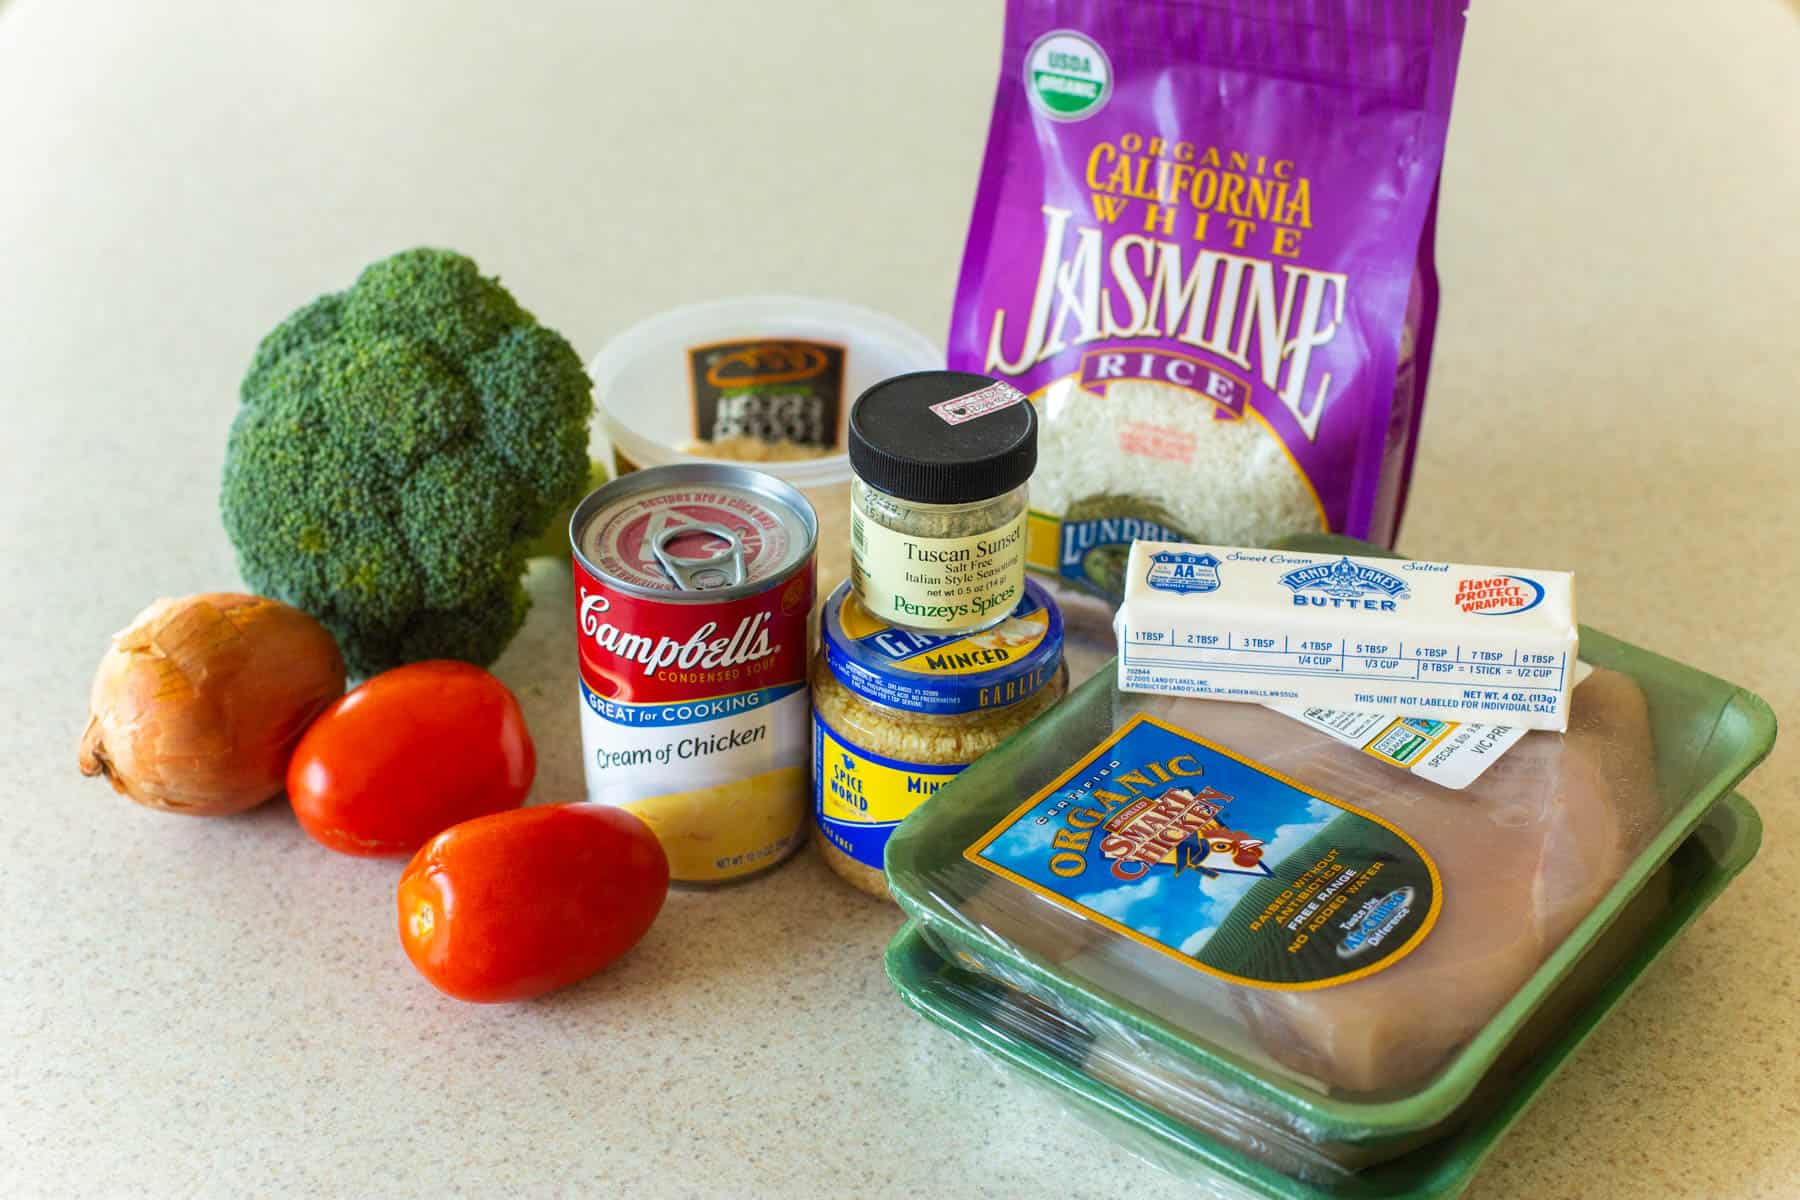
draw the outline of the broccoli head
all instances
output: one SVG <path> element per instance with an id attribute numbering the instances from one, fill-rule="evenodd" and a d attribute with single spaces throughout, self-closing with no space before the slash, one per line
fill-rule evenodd
<path id="1" fill-rule="evenodd" d="M 414 249 L 370 265 L 348 290 L 320 297 L 291 315 L 263 339 L 244 378 L 223 472 L 222 516 L 245 580 L 258 591 L 309 611 L 334 633 L 353 672 L 366 675 L 425 658 L 455 658 L 486 665 L 496 659 L 520 627 L 528 602 L 521 580 L 529 544 L 581 496 L 589 479 L 588 426 L 592 405 L 589 381 L 570 343 L 541 325 L 470 259 L 446 250 Z"/>

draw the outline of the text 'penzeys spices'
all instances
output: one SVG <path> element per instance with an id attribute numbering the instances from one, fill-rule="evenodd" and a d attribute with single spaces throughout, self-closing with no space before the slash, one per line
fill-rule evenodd
<path id="1" fill-rule="evenodd" d="M 589 799 L 628 808 L 652 827 L 667 854 L 673 879 L 694 884 L 723 881 L 774 866 L 803 842 L 808 806 L 808 630 L 814 599 L 815 513 L 797 490 L 761 472 L 726 465 L 698 464 L 653 467 L 616 480 L 585 498 L 571 521 L 578 630 L 583 751 Z"/>
<path id="2" fill-rule="evenodd" d="M 1023 596 L 1027 507 L 1026 485 L 1037 462 L 1037 417 L 1033 405 L 1014 387 L 979 374 L 930 370 L 894 377 L 865 391 L 852 407 L 847 448 L 852 469 L 852 583 L 863 606 L 878 619 L 918 633 L 970 632 L 1003 622 Z"/>

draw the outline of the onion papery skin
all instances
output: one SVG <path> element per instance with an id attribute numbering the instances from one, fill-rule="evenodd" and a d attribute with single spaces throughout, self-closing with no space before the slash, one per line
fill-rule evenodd
<path id="1" fill-rule="evenodd" d="M 194 815 L 227 815 L 252 808 L 281 793 L 292 749 L 311 721 L 345 690 L 344 661 L 330 633 L 309 615 L 288 605 L 251 594 L 215 593 L 156 601 L 115 637 L 98 668 L 91 693 L 89 721 L 81 742 L 79 764 L 84 775 L 104 775 L 117 791 L 152 809 Z"/>

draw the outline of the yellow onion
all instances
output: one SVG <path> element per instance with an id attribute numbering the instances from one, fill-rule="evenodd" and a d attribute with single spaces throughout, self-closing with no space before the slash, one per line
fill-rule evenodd
<path id="1" fill-rule="evenodd" d="M 252 595 L 219 593 L 156 601 L 115 637 L 95 676 L 78 763 L 84 775 L 105 774 L 115 789 L 149 808 L 199 815 L 222 815 L 252 808 L 283 790 L 286 767 L 295 743 L 314 718 L 344 690 L 346 668 L 331 634 L 308 614 L 285 604 Z"/>

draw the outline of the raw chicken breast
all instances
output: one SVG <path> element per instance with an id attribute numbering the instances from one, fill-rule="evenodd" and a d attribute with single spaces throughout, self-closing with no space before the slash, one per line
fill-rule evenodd
<path id="1" fill-rule="evenodd" d="M 1126 696 L 1119 722 L 1145 711 L 1345 803 L 1387 819 L 1413 837 L 1434 859 L 1443 883 L 1438 923 L 1409 955 L 1374 975 L 1335 986 L 1303 991 L 1277 991 L 1224 982 L 1102 930 L 1064 910 L 1027 899 L 1011 884 L 979 887 L 958 906 L 974 923 L 1231 1052 L 1268 1057 L 1333 1089 L 1356 1093 L 1399 1092 L 1420 1085 L 1522 988 L 1538 966 L 1607 892 L 1659 823 L 1650 732 L 1644 697 L 1632 679 L 1599 669 L 1577 689 L 1568 733 L 1530 733 L 1465 791 L 1447 790 L 1343 745 L 1287 717 L 1253 705 L 1161 697 Z"/>
<path id="2" fill-rule="evenodd" d="M 1232 986 L 1256 1040 L 1274 1059 L 1330 1085 L 1354 1092 L 1386 1091 L 1419 1083 L 1488 1021 L 1611 887 L 1646 836 L 1655 802 L 1648 717 L 1642 693 L 1627 676 L 1598 670 L 1577 689 L 1568 734 L 1532 733 L 1463 792 L 1447 790 L 1306 730 L 1296 722 L 1252 705 L 1156 698 L 1146 710 L 1353 806 L 1386 818 L 1416 839 L 1436 861 L 1444 885 L 1438 924 L 1408 957 L 1374 975 L 1335 987 L 1289 992 Z"/>

